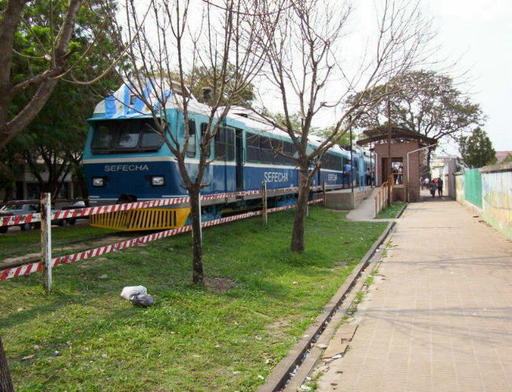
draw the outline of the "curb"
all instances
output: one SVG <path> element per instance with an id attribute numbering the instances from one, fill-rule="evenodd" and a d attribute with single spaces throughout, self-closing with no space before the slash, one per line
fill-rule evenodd
<path id="1" fill-rule="evenodd" d="M 377 249 L 385 240 L 395 225 L 395 222 L 389 222 L 386 228 L 379 238 L 374 243 L 361 260 L 349 276 L 324 308 L 323 312 L 315 319 L 315 321 L 305 332 L 302 339 L 293 346 L 286 357 L 278 363 L 263 385 L 258 388 L 256 392 L 276 392 L 283 388 L 291 377 L 295 367 L 301 364 L 305 358 L 305 354 L 317 340 L 319 336 L 323 331 L 334 314 L 340 306 L 348 293 L 355 283 L 360 274 L 367 266 L 371 258 L 375 253 Z"/>
<path id="2" fill-rule="evenodd" d="M 395 219 L 399 219 L 407 207 L 409 203 L 405 203 L 397 215 Z"/>

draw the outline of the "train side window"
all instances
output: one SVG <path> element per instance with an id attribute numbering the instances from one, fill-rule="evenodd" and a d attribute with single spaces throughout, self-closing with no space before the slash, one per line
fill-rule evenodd
<path id="1" fill-rule="evenodd" d="M 234 130 L 229 128 L 220 127 L 215 137 L 215 158 L 219 160 L 225 160 L 230 161 L 234 160 L 235 155 Z"/>
<path id="2" fill-rule="evenodd" d="M 260 147 L 261 151 L 260 156 L 262 162 L 267 163 L 274 163 L 274 154 L 272 149 L 272 145 L 273 141 L 270 139 L 266 137 L 261 137 L 260 142 Z"/>
<path id="3" fill-rule="evenodd" d="M 215 136 L 215 159 L 220 160 L 224 160 L 225 158 L 225 133 L 224 128 L 219 128 Z"/>
<path id="4" fill-rule="evenodd" d="M 253 162 L 258 162 L 260 159 L 260 137 L 257 135 L 250 133 L 247 132 L 246 135 L 247 160 Z"/>
<path id="5" fill-rule="evenodd" d="M 233 161 L 235 158 L 235 140 L 234 129 L 228 128 L 225 129 L 226 136 L 225 140 L 226 146 L 226 159 L 229 161 Z"/>
<path id="6" fill-rule="evenodd" d="M 208 126 L 208 123 L 201 123 L 200 130 L 201 134 L 200 135 L 199 143 L 200 145 L 203 143 L 205 135 L 206 135 Z M 212 146 L 210 143 L 210 150 L 208 156 L 208 158 L 210 158 L 212 150 Z"/>
<path id="7" fill-rule="evenodd" d="M 196 153 L 196 128 L 195 121 L 193 120 L 189 120 L 188 124 L 190 125 L 188 126 L 189 132 L 189 139 L 186 151 L 186 155 L 189 157 L 195 157 Z"/>
<path id="8" fill-rule="evenodd" d="M 284 142 L 281 140 L 275 139 L 271 139 L 271 149 L 273 161 L 274 163 L 283 164 L 285 163 L 285 157 L 281 154 L 284 153 Z"/>
<path id="9" fill-rule="evenodd" d="M 321 164 L 322 168 L 327 169 L 342 171 L 343 169 L 343 159 L 340 157 L 327 153 L 325 153 L 322 158 L 321 160 Z"/>

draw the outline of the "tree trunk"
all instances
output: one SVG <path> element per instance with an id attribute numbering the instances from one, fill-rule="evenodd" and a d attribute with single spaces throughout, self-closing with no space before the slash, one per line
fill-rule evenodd
<path id="1" fill-rule="evenodd" d="M 86 181 L 83 176 L 84 175 L 78 175 L 77 178 L 81 195 L 81 198 L 86 199 L 86 204 L 89 205 L 88 200 L 88 195 L 89 197 L 88 190 L 88 189 Z"/>
<path id="2" fill-rule="evenodd" d="M 7 359 L 5 355 L 1 338 L 0 339 L 0 392 L 15 392 L 12 382 L 8 366 Z"/>
<path id="3" fill-rule="evenodd" d="M 193 283 L 198 284 L 203 284 L 204 273 L 203 272 L 202 254 L 201 231 L 201 227 L 200 214 L 201 214 L 199 202 L 199 190 L 195 190 L 190 191 L 189 190 L 192 221 L 193 252 Z"/>
<path id="4" fill-rule="evenodd" d="M 304 244 L 305 218 L 307 204 L 309 196 L 311 178 L 309 178 L 307 168 L 305 171 L 301 170 L 300 172 L 299 189 L 297 204 L 294 221 L 292 234 L 291 247 L 292 252 L 302 253 L 305 247 Z"/>
<path id="5" fill-rule="evenodd" d="M 432 151 L 429 148 L 427 151 L 427 166 L 428 172 L 429 174 L 433 173 L 431 171 L 431 167 L 430 167 Z"/>

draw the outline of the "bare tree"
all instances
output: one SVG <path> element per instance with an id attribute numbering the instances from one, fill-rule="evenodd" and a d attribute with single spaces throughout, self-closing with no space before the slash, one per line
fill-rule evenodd
<path id="1" fill-rule="evenodd" d="M 125 83 L 133 95 L 141 100 L 154 121 L 154 129 L 163 139 L 174 157 L 183 181 L 182 185 L 190 197 L 193 238 L 193 283 L 203 283 L 203 271 L 200 220 L 200 192 L 207 184 L 205 174 L 211 162 L 210 154 L 212 142 L 221 129 L 233 103 L 239 101 L 261 67 L 264 58 L 262 48 L 264 41 L 257 39 L 258 5 L 250 0 L 216 2 L 187 0 L 162 1 L 152 0 L 147 22 L 142 25 L 140 12 L 130 0 L 126 2 L 125 40 L 134 42 L 127 52 L 134 71 L 124 74 Z M 186 159 L 191 137 L 188 125 L 191 112 L 199 110 L 208 118 L 207 126 L 202 128 L 199 134 L 199 157 L 197 165 L 188 165 Z M 202 105 L 195 101 L 190 93 L 203 78 L 194 72 L 205 68 L 210 70 L 210 78 L 216 90 L 208 105 Z M 165 110 L 170 107 L 177 107 L 182 116 L 179 120 L 183 130 L 170 130 L 170 122 Z"/>
<path id="2" fill-rule="evenodd" d="M 101 42 L 107 28 L 106 21 L 111 19 L 116 9 L 111 0 L 97 0 L 84 3 L 82 0 L 59 1 L 52 10 L 43 10 L 51 13 L 49 18 L 43 20 L 34 8 L 38 6 L 47 7 L 44 3 L 30 2 L 26 0 L 8 0 L 3 3 L 2 15 L 0 22 L 0 150 L 4 147 L 34 119 L 46 103 L 59 80 L 66 79 L 73 82 L 73 70 L 80 67 L 87 61 L 95 47 Z M 80 11 L 87 12 L 94 19 L 100 21 L 97 26 L 89 25 L 81 31 L 89 39 L 85 47 L 80 44 L 80 37 L 76 37 L 77 18 Z M 30 73 L 26 75 L 16 73 L 14 60 L 18 58 L 31 62 Z M 94 64 L 95 77 L 81 83 L 92 83 L 106 74 L 117 61 L 113 60 L 105 69 L 98 69 L 98 63 Z M 17 33 L 24 44 L 29 43 L 30 48 L 20 47 L 17 42 Z M 43 38 L 33 31 L 34 25 L 45 34 Z M 12 104 L 19 97 L 24 97 L 14 105 Z M 74 38 L 79 39 L 71 45 Z"/>
<path id="3" fill-rule="evenodd" d="M 360 100 L 343 107 L 344 99 L 359 89 L 365 90 L 406 71 L 417 61 L 422 45 L 430 36 L 416 1 L 386 0 L 377 12 L 376 24 L 372 27 L 367 24 L 366 31 L 374 33 L 366 40 L 355 41 L 348 33 L 358 21 L 352 21 L 356 14 L 349 1 L 297 0 L 283 0 L 281 7 L 280 23 L 276 25 L 272 13 L 262 13 L 265 39 L 269 41 L 267 53 L 268 79 L 276 89 L 284 117 L 284 127 L 264 109 L 260 114 L 277 127 L 286 131 L 293 142 L 296 152 L 294 156 L 300 174 L 298 200 L 291 242 L 291 250 L 297 252 L 304 251 L 304 220 L 309 191 L 314 176 L 321 165 L 322 156 L 346 131 L 368 106 L 383 98 L 388 93 L 383 91 L 373 97 L 371 102 Z M 314 120 L 330 111 L 335 124 L 330 135 L 315 148 L 311 147 L 309 137 Z M 300 114 L 301 122 L 299 129 L 293 126 L 293 116 L 297 110 Z M 357 57 L 357 47 L 365 46 Z"/>
<path id="4" fill-rule="evenodd" d="M 0 336 L 0 391 L 5 392 L 14 392 L 14 388 L 10 374 L 6 356 L 4 350 L 1 338 Z"/>

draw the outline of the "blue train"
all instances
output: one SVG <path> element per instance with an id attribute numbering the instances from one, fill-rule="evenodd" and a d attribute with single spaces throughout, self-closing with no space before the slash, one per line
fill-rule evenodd
<path id="1" fill-rule="evenodd" d="M 86 140 L 83 158 L 83 165 L 88 183 L 90 204 L 94 205 L 177 197 L 186 195 L 175 158 L 160 136 L 152 130 L 153 119 L 143 102 L 130 94 L 130 89 L 124 84 L 115 94 L 104 99 L 96 107 L 93 117 L 89 119 L 90 129 Z M 268 190 L 296 187 L 298 183 L 298 172 L 292 160 L 274 152 L 277 145 L 289 154 L 293 154 L 293 144 L 286 133 L 252 117 L 246 108 L 233 107 L 211 146 L 210 157 L 211 163 L 205 173 L 203 182 L 207 184 L 202 194 L 225 193 L 260 189 L 264 181 Z M 336 146 L 323 155 L 320 169 L 314 179 L 313 186 L 325 184 L 330 189 L 348 186 L 350 175 L 346 170 L 350 160 L 350 153 Z M 186 154 L 186 162 L 189 172 L 193 172 L 198 165 L 200 136 L 207 125 L 210 108 L 191 97 L 189 105 L 189 142 Z M 225 199 L 206 204 L 203 211 L 207 219 L 219 217 L 228 210 L 250 208 L 261 201 L 250 197 L 236 200 L 227 205 Z M 184 123 L 179 101 L 181 97 L 171 95 L 165 109 L 169 131 L 181 141 L 184 137 Z M 183 225 L 184 220 L 157 225 L 149 223 L 127 226 L 126 221 L 138 219 L 132 214 L 120 227 L 120 217 L 99 218 L 91 224 L 127 230 L 167 228 Z M 362 153 L 353 154 L 353 172 L 352 177 L 357 185 L 363 185 L 368 161 Z M 296 193 L 290 192 L 269 199 L 269 203 L 276 206 L 294 203 Z M 310 140 L 310 147 L 314 148 L 321 143 L 321 139 L 314 136 Z M 153 217 L 147 221 L 160 219 Z"/>

